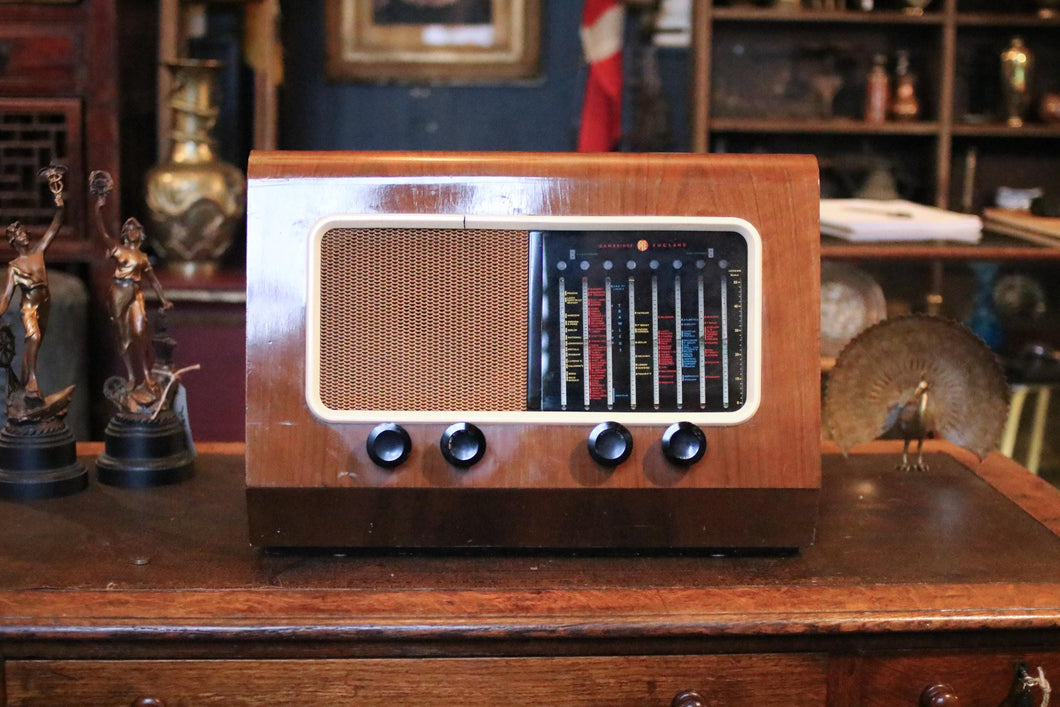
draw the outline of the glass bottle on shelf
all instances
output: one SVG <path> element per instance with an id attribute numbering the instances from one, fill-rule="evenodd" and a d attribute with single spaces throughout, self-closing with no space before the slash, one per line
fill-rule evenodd
<path id="1" fill-rule="evenodd" d="M 916 94 L 915 79 L 909 68 L 909 51 L 901 50 L 897 54 L 895 77 L 895 87 L 893 99 L 890 108 L 890 114 L 895 120 L 904 121 L 913 121 L 919 117 L 920 105 Z"/>
<path id="2" fill-rule="evenodd" d="M 864 116 L 865 122 L 872 124 L 880 124 L 886 121 L 888 105 L 890 97 L 890 80 L 886 67 L 887 57 L 883 54 L 876 54 L 873 61 L 873 66 L 868 75 L 866 82 L 866 96 Z"/>
<path id="3" fill-rule="evenodd" d="M 1000 54 L 1003 104 L 1004 117 L 1009 127 L 1021 127 L 1030 101 L 1030 87 L 1034 61 L 1034 56 L 1021 37 L 1012 37 L 1009 46 Z"/>

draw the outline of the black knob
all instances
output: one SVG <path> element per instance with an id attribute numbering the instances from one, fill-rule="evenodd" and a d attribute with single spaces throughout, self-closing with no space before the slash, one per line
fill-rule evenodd
<path id="1" fill-rule="evenodd" d="M 706 451 L 707 443 L 704 433 L 700 428 L 690 422 L 678 422 L 669 426 L 664 433 L 661 445 L 664 456 L 673 464 L 684 466 L 692 465 L 701 459 Z"/>
<path id="2" fill-rule="evenodd" d="M 377 466 L 388 469 L 393 469 L 405 462 L 409 457 L 412 446 L 411 438 L 405 429 L 396 423 L 381 423 L 374 428 L 369 435 L 366 443 L 368 455 Z"/>
<path id="3" fill-rule="evenodd" d="M 470 423 L 455 423 L 445 430 L 440 440 L 440 447 L 444 458 L 454 466 L 462 468 L 470 467 L 481 460 L 486 450 L 486 440 L 484 435 L 478 427 Z"/>
<path id="4" fill-rule="evenodd" d="M 632 435 L 626 427 L 616 422 L 603 422 L 594 427 L 587 440 L 589 454 L 593 460 L 602 465 L 611 467 L 617 466 L 626 460 L 632 452 L 633 446 Z"/>

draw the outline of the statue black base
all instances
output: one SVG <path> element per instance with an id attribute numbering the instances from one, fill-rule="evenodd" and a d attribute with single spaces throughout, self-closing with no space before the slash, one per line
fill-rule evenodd
<path id="1" fill-rule="evenodd" d="M 195 453 L 190 443 L 186 429 L 180 418 L 170 410 L 163 410 L 155 417 L 132 413 L 118 413 L 109 421 L 104 434 L 104 453 L 95 461 L 99 481 L 108 485 L 124 487 L 149 487 L 177 483 L 191 478 L 194 472 Z"/>
<path id="2" fill-rule="evenodd" d="M 88 481 L 87 471 L 77 458 L 75 438 L 62 419 L 30 422 L 10 421 L 0 430 L 0 498 L 19 500 L 27 500 L 56 497 L 74 493 L 86 488 Z"/>

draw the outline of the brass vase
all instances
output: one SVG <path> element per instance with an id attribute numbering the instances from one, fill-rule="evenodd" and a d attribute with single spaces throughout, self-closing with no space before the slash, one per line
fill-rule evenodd
<path id="1" fill-rule="evenodd" d="M 151 242 L 165 261 L 167 268 L 178 270 L 189 276 L 217 271 L 223 256 L 231 246 L 245 208 L 246 180 L 242 170 L 217 158 L 213 133 L 218 111 L 216 97 L 217 75 L 221 66 L 219 62 L 206 60 L 180 60 L 164 64 L 171 73 L 174 82 L 168 105 L 172 113 L 171 147 L 168 159 L 148 170 L 146 203 L 154 226 Z"/>
<path id="2" fill-rule="evenodd" d="M 1031 99 L 1031 81 L 1034 64 L 1034 55 L 1020 37 L 1014 37 L 1008 46 L 1000 55 L 1003 107 L 1006 124 L 1011 127 L 1021 127 Z"/>

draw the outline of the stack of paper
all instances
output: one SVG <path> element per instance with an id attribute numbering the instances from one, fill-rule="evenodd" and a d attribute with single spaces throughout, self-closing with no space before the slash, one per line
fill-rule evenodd
<path id="1" fill-rule="evenodd" d="M 865 242 L 874 241 L 915 241 L 942 240 L 975 243 L 981 239 L 982 221 L 978 216 L 959 213 L 902 200 L 838 199 L 822 199 L 820 217 L 821 233 L 853 241 Z"/>
<path id="2" fill-rule="evenodd" d="M 1060 217 L 1046 217 L 1033 215 L 1029 211 L 1013 210 L 997 208 L 986 208 L 984 212 L 984 224 L 987 230 L 1019 238 L 1042 245 L 1054 247 L 1060 245 Z"/>

